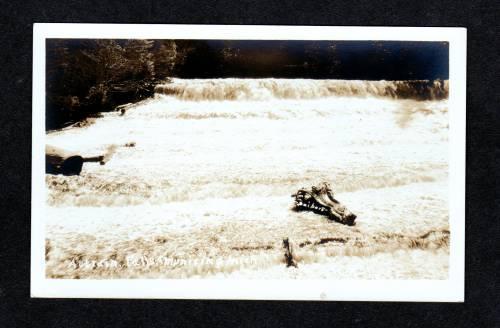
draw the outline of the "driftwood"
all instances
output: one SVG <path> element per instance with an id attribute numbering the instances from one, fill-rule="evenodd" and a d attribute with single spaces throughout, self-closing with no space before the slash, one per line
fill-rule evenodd
<path id="1" fill-rule="evenodd" d="M 331 188 L 328 183 L 324 183 L 318 188 L 314 186 L 309 190 L 304 188 L 299 189 L 298 192 L 292 195 L 295 199 L 294 209 L 298 211 L 306 210 L 313 211 L 314 213 L 326 216 L 330 219 L 343 224 L 350 225 L 355 225 L 354 221 L 357 216 L 350 212 L 345 206 L 341 204 L 335 199 Z"/>
<path id="2" fill-rule="evenodd" d="M 76 153 L 65 150 L 54 146 L 46 145 L 46 173 L 52 174 L 75 175 L 79 175 L 82 169 L 83 163 L 88 162 L 98 162 L 102 165 L 104 165 L 106 161 L 106 156 L 104 155 L 87 157 L 83 157 Z"/>

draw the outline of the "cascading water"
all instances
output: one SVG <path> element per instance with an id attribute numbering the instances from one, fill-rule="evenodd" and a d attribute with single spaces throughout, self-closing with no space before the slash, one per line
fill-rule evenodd
<path id="1" fill-rule="evenodd" d="M 438 80 L 432 81 L 425 80 L 403 81 L 319 80 L 295 79 L 230 79 L 186 80 L 174 79 L 171 83 L 158 85 L 155 89 L 156 93 L 171 95 L 184 100 L 258 100 L 281 99 L 310 99 L 332 97 L 387 97 L 395 99 L 436 100 L 447 99 L 449 86 L 447 81 Z"/>
<path id="2" fill-rule="evenodd" d="M 259 271 L 273 276 L 282 274 L 280 242 L 284 236 L 304 245 L 298 252 L 306 270 L 315 270 L 313 277 L 347 277 L 353 272 L 322 272 L 313 265 L 351 256 L 367 259 L 368 268 L 358 272 L 361 277 L 445 278 L 447 274 L 448 189 L 448 81 L 361 81 L 281 79 L 223 79 L 189 80 L 174 79 L 169 83 L 157 86 L 155 98 L 129 106 L 125 114 L 107 113 L 87 127 L 75 127 L 47 134 L 47 143 L 87 155 L 94 155 L 113 146 L 114 153 L 105 166 L 86 162 L 80 176 L 47 175 L 48 224 L 47 229 L 48 257 L 47 276 L 114 277 L 202 277 L 225 274 L 264 278 Z M 330 182 L 339 199 L 358 216 L 356 228 L 346 228 L 309 213 L 290 212 L 291 194 L 301 187 L 309 186 L 323 181 Z M 126 265 L 130 253 L 147 257 L 252 259 L 251 264 L 205 264 L 195 268 L 181 265 L 170 271 L 161 266 L 137 269 Z M 121 259 L 122 267 L 76 269 L 68 273 L 67 266 L 75 257 L 90 260 L 109 258 Z M 350 241 L 342 245 L 324 244 L 313 245 L 316 239 L 347 236 Z M 392 273 L 371 260 L 374 255 L 395 262 Z M 413 241 L 431 232 L 440 236 L 436 242 L 415 242 L 422 247 L 411 248 Z M 379 236 L 391 251 L 380 246 Z"/>

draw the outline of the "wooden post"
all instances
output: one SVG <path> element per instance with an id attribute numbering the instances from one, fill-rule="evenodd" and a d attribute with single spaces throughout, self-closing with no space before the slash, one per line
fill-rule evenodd
<path id="1" fill-rule="evenodd" d="M 297 268 L 298 266 L 296 261 L 294 258 L 294 251 L 293 247 L 289 241 L 289 240 L 290 239 L 287 238 L 283 239 L 283 246 L 285 250 L 285 255 L 284 253 L 286 265 L 288 267 L 292 266 Z"/>
<path id="2" fill-rule="evenodd" d="M 99 162 L 102 166 L 109 160 L 115 151 L 116 146 L 112 145 L 108 147 L 106 154 L 97 156 L 83 157 L 76 153 L 65 150 L 54 146 L 46 145 L 46 173 L 54 174 L 73 175 L 79 175 L 82 170 L 83 163 L 88 162 Z"/>

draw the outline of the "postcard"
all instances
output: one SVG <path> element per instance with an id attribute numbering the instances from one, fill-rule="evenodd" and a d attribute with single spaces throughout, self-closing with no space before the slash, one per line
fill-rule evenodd
<path id="1" fill-rule="evenodd" d="M 302 300 L 435 301 L 460 302 L 464 300 L 465 141 L 466 29 L 458 28 L 171 25 L 71 24 L 34 24 L 31 296 L 35 297 Z"/>

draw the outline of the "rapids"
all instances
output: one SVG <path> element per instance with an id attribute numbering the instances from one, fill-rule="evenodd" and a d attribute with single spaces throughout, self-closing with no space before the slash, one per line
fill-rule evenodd
<path id="1" fill-rule="evenodd" d="M 187 257 L 212 256 L 241 256 L 237 250 L 246 245 L 279 245 L 280 236 L 288 236 L 297 242 L 341 235 L 364 238 L 395 232 L 411 239 L 431 231 L 448 231 L 448 81 L 376 81 L 233 79 L 189 80 L 175 79 L 169 83 L 157 86 L 155 98 L 128 106 L 124 116 L 117 112 L 106 113 L 92 124 L 47 133 L 46 143 L 91 156 L 113 149 L 114 153 L 105 166 L 86 162 L 80 176 L 46 175 L 49 215 L 47 233 L 50 253 L 58 249 L 57 257 L 49 255 L 48 276 L 117 277 L 176 277 L 218 274 L 214 267 L 191 271 L 133 271 L 70 273 L 60 268 L 77 254 L 91 258 L 106 256 L 125 257 L 124 251 Z M 328 180 L 341 201 L 359 217 L 352 231 L 308 213 L 297 214 L 289 210 L 292 192 Z M 263 259 L 250 276 L 259 277 L 258 270 L 279 264 L 279 246 L 266 252 L 259 248 L 252 255 Z M 447 256 L 439 255 L 435 273 L 395 273 L 406 278 L 445 277 Z M 308 263 L 321 262 L 320 258 L 346 255 L 326 251 L 320 255 L 307 250 Z M 446 241 L 430 248 L 448 249 Z M 156 244 L 155 237 L 173 241 Z M 78 246 L 79 252 L 71 246 L 80 243 L 89 247 Z M 420 266 L 418 262 L 408 264 L 408 268 Z M 94 249 L 93 243 L 101 243 L 102 248 Z M 423 252 L 434 252 L 426 247 Z"/>

